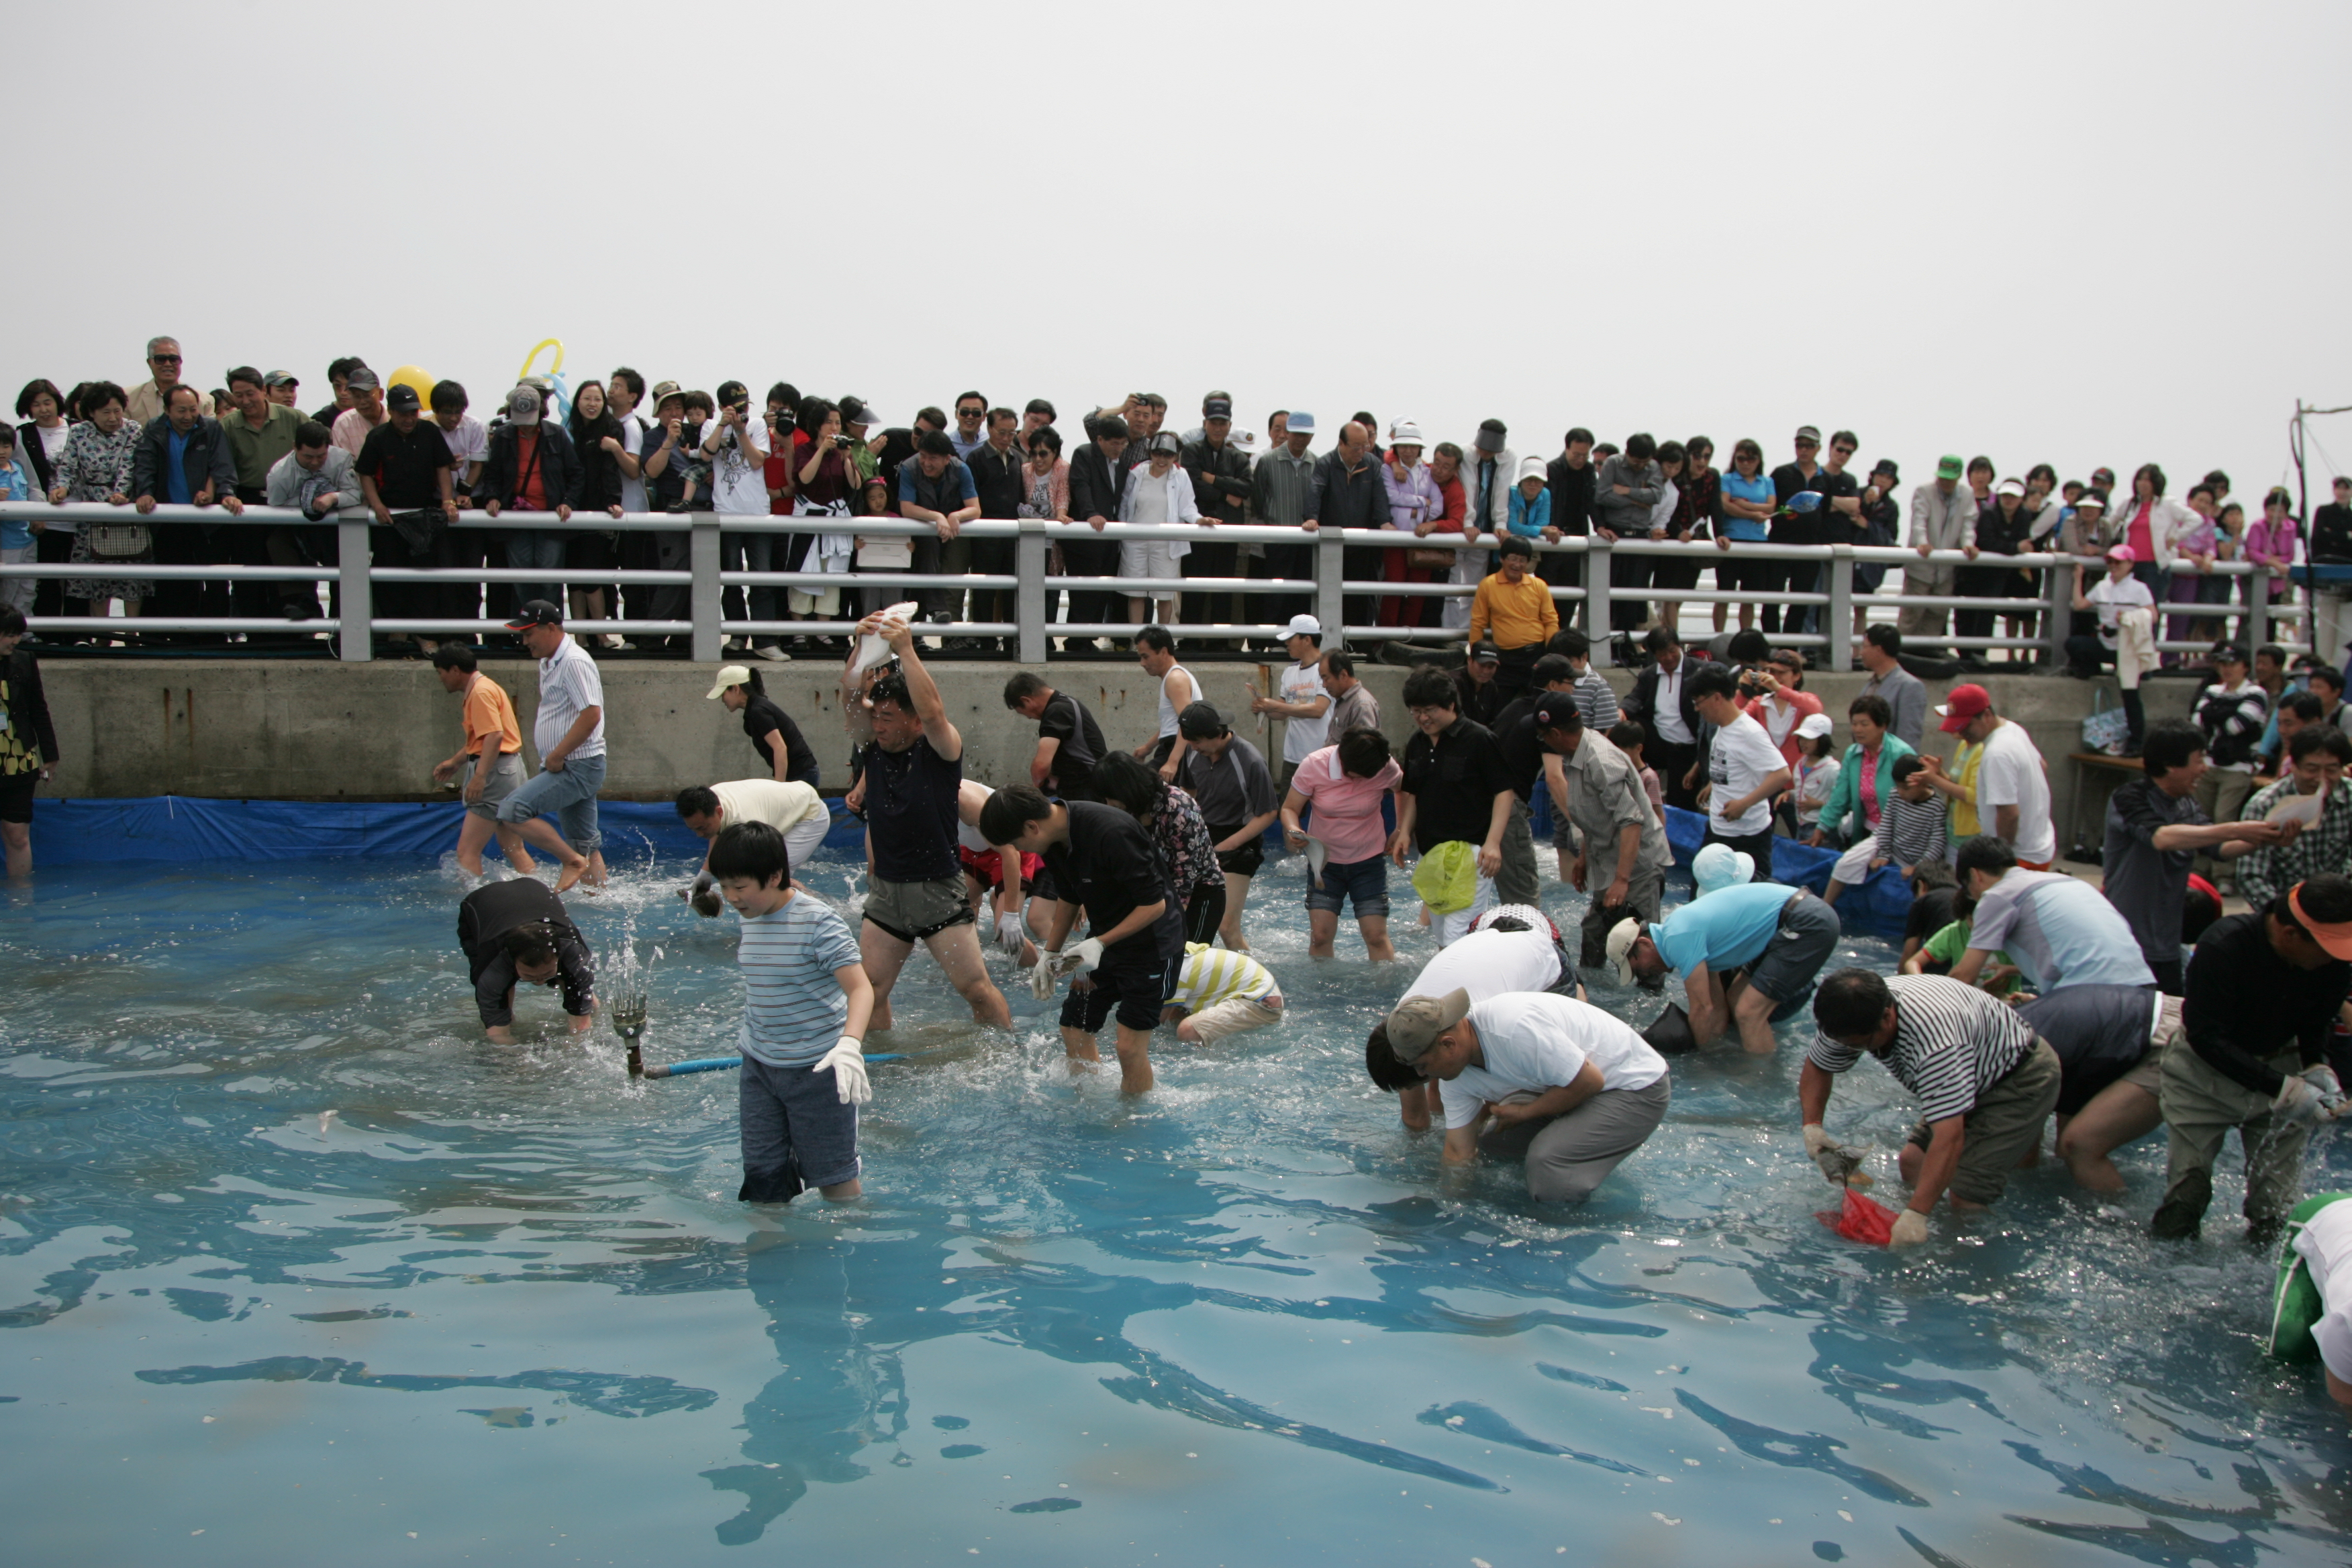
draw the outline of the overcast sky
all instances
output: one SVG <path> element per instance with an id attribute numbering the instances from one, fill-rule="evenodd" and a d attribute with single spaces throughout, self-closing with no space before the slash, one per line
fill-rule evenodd
<path id="1" fill-rule="evenodd" d="M 15 7 L 6 34 L 20 179 L 1 377 L 136 381 L 147 336 L 177 333 L 203 386 L 237 362 L 296 370 L 314 407 L 333 354 L 462 379 L 483 412 L 540 338 L 561 337 L 572 381 L 623 364 L 709 389 L 724 377 L 867 397 L 895 422 L 971 387 L 1001 404 L 1051 397 L 1074 439 L 1079 405 L 1160 392 L 1187 428 L 1205 390 L 1229 389 L 1248 426 L 1282 405 L 1314 411 L 1327 432 L 1358 407 L 1463 442 L 1484 416 L 1506 418 L 1520 452 L 1556 453 L 1564 429 L 1757 437 L 1778 463 L 1799 423 L 1851 427 L 1916 483 L 1943 450 L 1990 454 L 2005 476 L 2046 459 L 2068 476 L 2159 460 L 2179 492 L 2218 464 L 2246 497 L 2284 476 L 2293 402 L 2352 403 L 2352 325 L 2343 297 L 2352 232 L 2352 7 L 2342 4 L 1590 6 L 1566 4 L 1061 5 L 483 4 L 452 7 L 119 3 Z M 2352 464 L 2352 415 L 2315 432 Z"/>

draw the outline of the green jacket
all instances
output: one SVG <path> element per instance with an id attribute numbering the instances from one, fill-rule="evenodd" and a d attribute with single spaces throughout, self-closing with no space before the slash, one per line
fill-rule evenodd
<path id="1" fill-rule="evenodd" d="M 1846 835 L 1848 844 L 1858 841 L 1867 831 L 1862 814 L 1860 782 L 1864 749 L 1855 742 L 1845 750 L 1838 776 L 1820 814 L 1819 825 L 1825 833 L 1834 834 L 1844 831 L 1847 817 L 1853 817 L 1853 829 Z M 1874 789 L 1883 812 L 1895 789 L 1892 775 L 1893 763 L 1899 758 L 1915 754 L 1913 748 L 1889 731 L 1883 739 L 1876 765 Z"/>

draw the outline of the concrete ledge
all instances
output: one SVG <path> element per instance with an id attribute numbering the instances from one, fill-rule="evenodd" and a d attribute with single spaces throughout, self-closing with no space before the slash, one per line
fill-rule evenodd
<path id="1" fill-rule="evenodd" d="M 457 747 L 459 709 L 427 663 L 192 660 L 149 664 L 59 658 L 42 668 L 63 755 L 58 778 L 42 793 L 67 797 L 183 796 L 310 800 L 423 800 L 446 797 L 430 783 L 430 768 Z M 605 666 L 610 798 L 665 799 L 685 785 L 757 774 L 759 763 L 735 716 L 705 698 L 712 666 L 622 660 Z M 1002 689 L 1017 663 L 941 662 L 929 666 L 966 740 L 969 774 L 993 785 L 1025 781 L 1035 731 L 1003 706 Z M 2077 779 L 2063 757 L 2079 747 L 2080 722 L 2114 682 L 1999 674 L 1980 678 L 2001 713 L 2024 724 L 2048 760 L 2063 851 L 2071 840 Z M 1130 659 L 1053 664 L 1045 674 L 1092 709 L 1110 745 L 1132 749 L 1157 732 L 1157 688 Z M 848 747 L 839 711 L 836 663 L 801 661 L 761 669 L 769 692 L 801 725 L 817 753 L 828 790 L 846 786 Z M 1193 668 L 1209 699 L 1234 715 L 1237 731 L 1278 760 L 1281 724 L 1258 731 L 1246 712 L 1248 679 L 1267 690 L 1278 666 L 1226 663 Z M 1404 669 L 1362 662 L 1359 672 L 1381 701 L 1387 733 L 1400 750 L 1412 731 L 1401 700 Z M 538 766 L 528 735 L 538 696 L 533 661 L 490 658 L 482 668 L 509 690 L 526 731 L 526 759 Z M 2186 717 L 2198 682 L 2162 678 L 2144 688 L 2149 718 Z M 1839 724 L 1864 676 L 1817 672 L 1807 684 Z M 1925 748 L 1948 755 L 1951 742 L 1931 727 Z M 1629 671 L 1608 672 L 1621 695 L 1633 684 Z M 1949 682 L 1930 685 L 1931 700 L 1939 701 Z"/>

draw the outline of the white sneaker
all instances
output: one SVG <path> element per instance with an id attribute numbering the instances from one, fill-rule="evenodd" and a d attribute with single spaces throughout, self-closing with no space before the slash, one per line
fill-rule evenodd
<path id="1" fill-rule="evenodd" d="M 635 651 L 635 645 L 626 640 L 622 635 L 608 633 L 603 636 L 604 646 L 608 649 L 617 651 Z"/>
<path id="2" fill-rule="evenodd" d="M 780 647 L 773 645 L 769 645 L 754 648 L 755 655 L 763 659 L 777 662 L 791 662 L 792 656 Z"/>

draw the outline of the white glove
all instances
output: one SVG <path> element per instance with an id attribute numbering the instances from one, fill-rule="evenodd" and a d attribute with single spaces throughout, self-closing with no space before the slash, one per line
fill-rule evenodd
<path id="1" fill-rule="evenodd" d="M 2305 1069 L 2299 1077 L 2318 1091 L 2324 1103 L 2332 1112 L 2346 1099 L 2336 1074 L 2329 1065 L 2322 1063 Z"/>
<path id="2" fill-rule="evenodd" d="M 2273 1105 L 2273 1111 L 2291 1126 L 2310 1127 L 2327 1118 L 2329 1113 L 2320 1090 L 2305 1077 L 2289 1076 L 2284 1079 L 2282 1088 Z"/>
<path id="3" fill-rule="evenodd" d="M 1056 966 L 1061 958 L 1060 949 L 1042 949 L 1037 962 L 1029 972 L 1029 984 L 1034 996 L 1040 1001 L 1050 1000 L 1057 987 L 1058 973 Z"/>
<path id="4" fill-rule="evenodd" d="M 1017 957 L 1023 945 L 1028 939 L 1028 932 L 1024 919 L 1017 910 L 999 914 L 996 929 L 998 945 L 1006 954 Z"/>
<path id="5" fill-rule="evenodd" d="M 1802 1130 L 1804 1145 L 1809 1159 L 1818 1161 L 1822 1149 L 1833 1146 L 1833 1141 L 1826 1132 L 1824 1126 L 1819 1123 L 1807 1123 Z"/>
<path id="6" fill-rule="evenodd" d="M 1063 963 L 1072 973 L 1084 973 L 1097 968 L 1103 954 L 1103 943 L 1098 940 L 1088 937 L 1063 956 Z"/>
<path id="7" fill-rule="evenodd" d="M 844 1035 L 829 1052 L 811 1067 L 812 1072 L 831 1069 L 835 1077 L 839 1102 L 845 1104 L 864 1104 L 871 1100 L 871 1089 L 859 1039 Z"/>
<path id="8" fill-rule="evenodd" d="M 1928 1239 L 1929 1230 L 1927 1217 L 1916 1210 L 1906 1207 L 1891 1226 L 1890 1244 L 1895 1246 L 1917 1245 Z"/>

